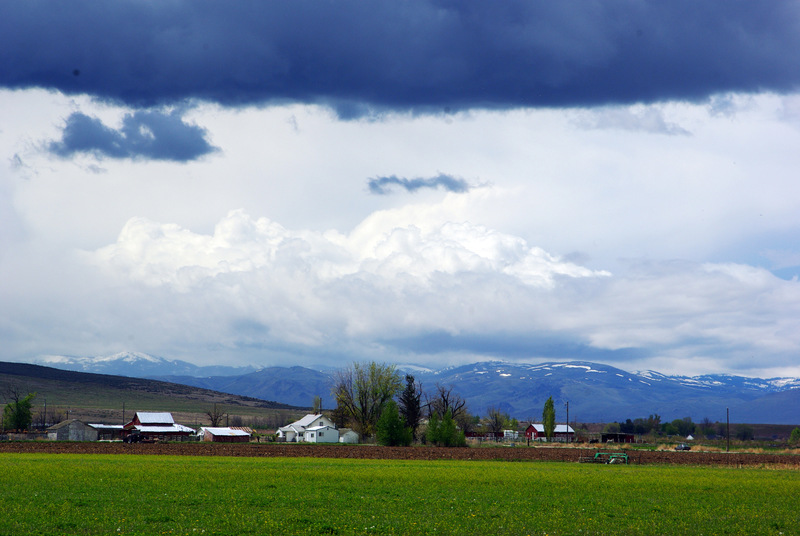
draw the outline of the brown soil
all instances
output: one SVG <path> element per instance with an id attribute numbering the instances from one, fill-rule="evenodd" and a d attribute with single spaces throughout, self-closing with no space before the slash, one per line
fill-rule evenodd
<path id="1" fill-rule="evenodd" d="M 561 461 L 576 462 L 583 456 L 592 456 L 598 449 L 551 447 L 524 447 L 443 448 L 431 447 L 387 447 L 364 445 L 314 445 L 292 444 L 264 444 L 184 443 L 126 444 L 115 442 L 66 442 L 21 441 L 17 442 L 0 442 L 0 453 L 90 454 L 218 456 L 346 458 L 355 459 L 445 460 Z M 628 452 L 632 464 L 673 464 L 744 466 L 787 466 L 800 469 L 800 455 L 709 452 L 641 451 L 632 450 Z M 602 451 L 615 451 L 605 447 Z"/>

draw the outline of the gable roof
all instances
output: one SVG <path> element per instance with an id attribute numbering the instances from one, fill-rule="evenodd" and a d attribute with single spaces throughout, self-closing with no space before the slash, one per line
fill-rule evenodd
<path id="1" fill-rule="evenodd" d="M 321 414 L 308 414 L 299 420 L 290 424 L 296 427 L 303 427 L 303 428 L 307 427 L 315 421 L 324 416 Z"/>
<path id="2" fill-rule="evenodd" d="M 175 423 L 171 413 L 167 412 L 136 412 L 134 419 L 138 418 L 139 422 L 143 425 L 172 425 Z"/>
<path id="3" fill-rule="evenodd" d="M 62 428 L 70 426 L 73 423 L 78 423 L 84 426 L 89 426 L 77 419 L 69 419 L 49 427 L 47 430 L 50 431 L 58 430 Z"/>

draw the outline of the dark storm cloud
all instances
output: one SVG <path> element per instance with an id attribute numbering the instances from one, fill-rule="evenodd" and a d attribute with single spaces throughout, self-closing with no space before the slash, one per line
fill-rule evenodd
<path id="1" fill-rule="evenodd" d="M 62 157 L 68 157 L 78 153 L 92 153 L 98 156 L 114 158 L 142 158 L 185 162 L 196 159 L 216 150 L 205 138 L 206 131 L 198 126 L 187 124 L 177 112 L 165 113 L 154 111 L 138 111 L 124 116 L 122 128 L 117 130 L 103 124 L 99 119 L 77 112 L 68 117 L 62 133 L 62 139 L 48 143 L 48 151 Z"/>
<path id="2" fill-rule="evenodd" d="M 374 194 L 383 195 L 391 193 L 392 187 L 397 186 L 410 192 L 414 192 L 420 189 L 425 188 L 435 189 L 440 187 L 450 192 L 463 193 L 469 191 L 469 186 L 463 179 L 455 178 L 451 176 L 441 174 L 435 177 L 409 179 L 393 176 L 372 178 L 368 182 L 369 191 Z"/>
<path id="3" fill-rule="evenodd" d="M 795 0 L 773 0 L 768 2 L 691 0 L 547 1 L 420 0 L 375 2 L 298 0 L 291 2 L 183 0 L 144 2 L 131 0 L 54 2 L 32 0 L 2 3 L 0 10 L 0 86 L 11 88 L 44 87 L 147 107 L 194 97 L 230 106 L 291 101 L 330 104 L 344 117 L 357 117 L 383 110 L 430 112 L 483 108 L 583 106 L 679 99 L 698 100 L 720 92 L 793 91 L 800 81 L 800 4 Z"/>

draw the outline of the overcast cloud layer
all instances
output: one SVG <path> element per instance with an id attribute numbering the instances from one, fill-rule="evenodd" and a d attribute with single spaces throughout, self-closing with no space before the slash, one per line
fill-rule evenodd
<path id="1" fill-rule="evenodd" d="M 50 87 L 71 94 L 89 94 L 137 106 L 151 106 L 192 98 L 214 101 L 227 106 L 286 101 L 333 104 L 343 117 L 360 116 L 376 109 L 453 111 L 477 107 L 586 106 L 669 100 L 699 100 L 718 92 L 790 91 L 799 83 L 800 28 L 796 0 L 766 2 L 682 0 L 669 1 L 555 2 L 520 0 L 496 4 L 478 0 L 454 1 L 363 2 L 356 0 L 334 2 L 298 1 L 287 3 L 244 1 L 233 4 L 199 0 L 159 2 L 124 1 L 107 3 L 81 0 L 68 3 L 34 1 L 5 3 L 0 10 L 0 85 L 11 88 Z"/>
<path id="2" fill-rule="evenodd" d="M 18 361 L 49 354 L 100 355 L 132 350 L 204 364 L 339 366 L 363 358 L 436 367 L 482 359 L 588 359 L 631 370 L 650 368 L 665 372 L 800 376 L 800 185 L 799 2 L 697 2 L 552 2 L 220 3 L 176 2 L 54 3 L 27 2 L 0 6 L 0 359 Z"/>

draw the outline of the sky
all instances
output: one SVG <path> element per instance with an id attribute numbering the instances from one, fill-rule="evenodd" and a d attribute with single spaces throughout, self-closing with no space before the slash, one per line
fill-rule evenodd
<path id="1" fill-rule="evenodd" d="M 33 361 L 49 355 L 101 356 L 130 350 L 205 365 L 338 367 L 364 360 L 438 368 L 477 361 L 593 360 L 621 368 L 690 375 L 720 373 L 765 377 L 800 376 L 800 9 L 799 1 L 519 1 L 289 2 L 180 0 L 58 3 L 32 1 L 0 5 L 0 361 Z"/>

